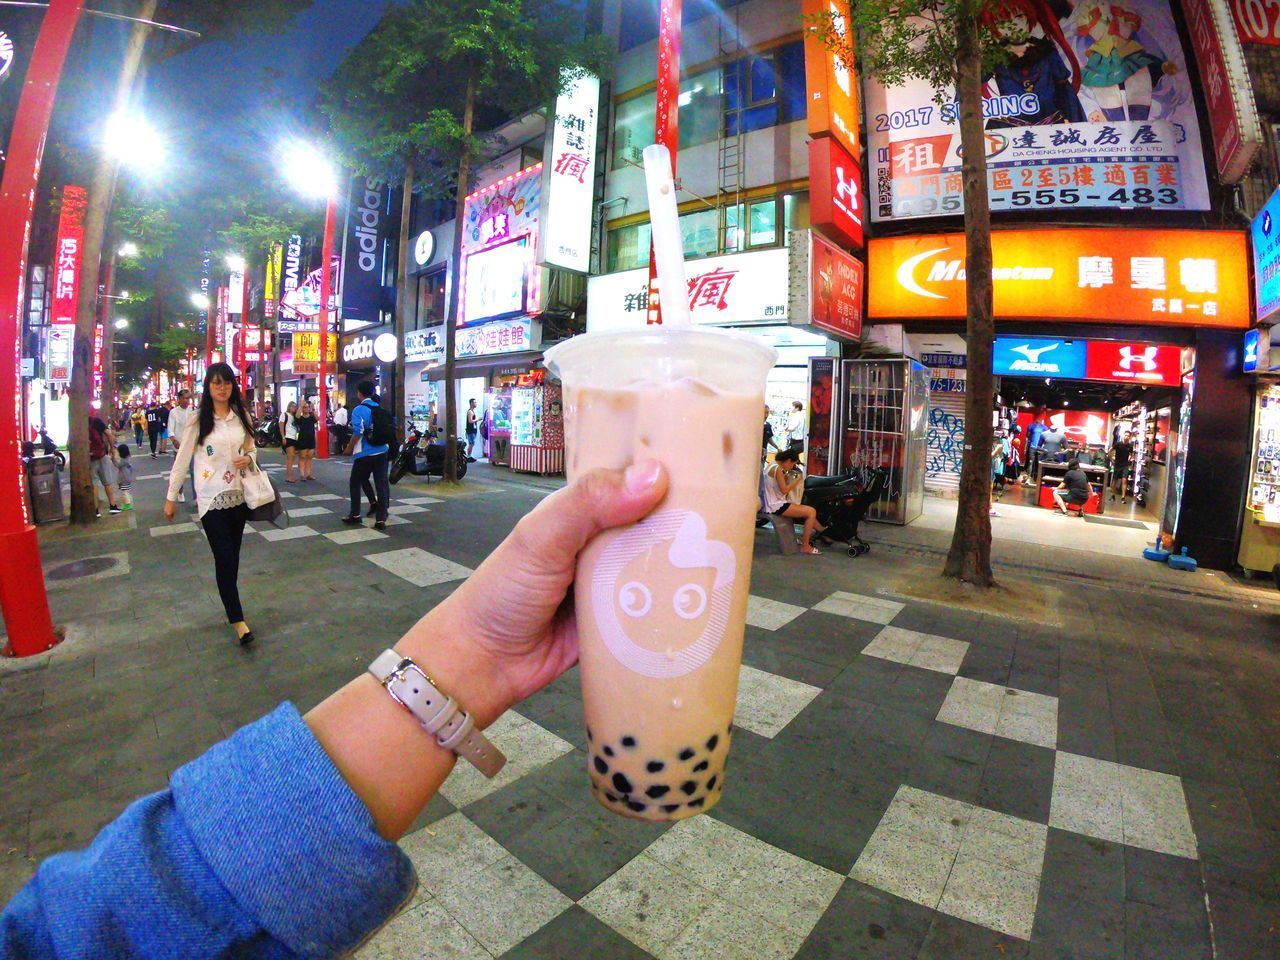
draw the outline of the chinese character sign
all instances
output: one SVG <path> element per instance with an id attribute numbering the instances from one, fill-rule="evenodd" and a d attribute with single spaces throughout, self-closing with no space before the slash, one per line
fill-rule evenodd
<path id="1" fill-rule="evenodd" d="M 85 188 L 69 185 L 64 188 L 55 251 L 55 261 L 52 273 L 52 288 L 51 321 L 52 325 L 74 324 L 78 307 L 79 279 L 84 234 L 83 223 L 87 199 Z"/>
<path id="2" fill-rule="evenodd" d="M 856 342 L 861 338 L 863 316 L 864 264 L 811 231 L 808 251 L 809 257 L 806 281 L 808 304 L 803 317 L 797 315 L 802 305 L 791 305 L 791 322 L 798 324 L 808 323 L 833 336 Z M 800 236 L 793 236 L 791 250 L 793 259 L 799 260 L 802 250 Z"/>
<path id="3" fill-rule="evenodd" d="M 861 158 L 859 127 L 857 77 L 852 68 L 854 53 L 849 17 L 849 0 L 803 0 L 802 9 L 805 25 L 804 45 L 806 78 L 808 132 L 814 136 L 830 135 L 858 162 Z M 825 18 L 830 25 L 836 43 L 831 47 L 824 44 L 813 21 L 815 17 Z"/>
<path id="4" fill-rule="evenodd" d="M 1280 190 L 1277 190 L 1254 220 L 1251 226 L 1257 320 L 1264 321 L 1280 310 Z"/>
<path id="5" fill-rule="evenodd" d="M 1243 53 L 1224 0 L 1183 0 L 1183 6 L 1202 81 L 1215 156 L 1221 180 L 1236 183 L 1246 175 L 1261 144 L 1261 130 Z"/>
<path id="6" fill-rule="evenodd" d="M 457 331 L 455 345 L 455 355 L 460 358 L 517 352 L 531 349 L 531 321 L 527 316 L 514 319 L 494 322 Z"/>
<path id="7" fill-rule="evenodd" d="M 1246 44 L 1280 46 L 1280 5 L 1271 0 L 1230 0 L 1230 10 L 1240 41 Z"/>
<path id="8" fill-rule="evenodd" d="M 548 141 L 550 152 L 544 172 L 545 206 L 542 228 L 542 263 L 582 273 L 590 272 L 590 247 L 600 84 L 597 77 L 585 75 L 571 81 L 557 100 L 553 135 Z"/>
<path id="9" fill-rule="evenodd" d="M 537 233 L 542 196 L 543 164 L 540 163 L 507 177 L 469 196 L 466 200 L 462 253 L 466 254 L 516 238 Z"/>
<path id="10" fill-rule="evenodd" d="M 1156 323 L 1245 328 L 1250 321 L 1244 234 L 1232 231 L 1107 228 L 1060 228 L 1051 230 L 1000 230 L 992 234 L 994 305 L 997 318 L 1057 319 L 1090 322 Z M 965 314 L 965 241 L 962 233 L 873 239 L 869 246 L 869 314 L 875 318 L 963 318 Z"/>
<path id="11" fill-rule="evenodd" d="M 1031 0 L 989 4 L 986 29 L 1007 49 L 1008 58 L 986 82 L 984 102 L 990 202 L 992 210 L 1097 208 L 1210 209 L 1198 121 L 1185 57 L 1168 0 L 1065 0 L 1057 7 Z M 871 219 L 879 221 L 961 213 L 963 203 L 957 103 L 936 103 L 933 89 L 918 79 L 888 89 L 869 76 L 865 81 L 869 151 Z M 1010 27 L 1024 21 L 1026 26 L 1017 33 Z"/>

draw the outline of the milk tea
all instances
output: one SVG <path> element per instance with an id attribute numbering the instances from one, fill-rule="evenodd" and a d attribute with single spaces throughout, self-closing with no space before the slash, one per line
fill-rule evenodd
<path id="1" fill-rule="evenodd" d="M 693 376 L 662 383 L 636 383 L 620 389 L 576 388 L 565 382 L 568 479 L 596 467 L 620 469 L 640 460 L 658 459 L 671 477 L 668 496 L 649 517 L 629 527 L 608 531 L 596 538 L 579 557 L 575 593 L 592 792 L 603 805 L 623 815 L 652 820 L 679 820 L 711 808 L 721 796 L 732 729 L 749 587 L 757 498 L 763 401 L 761 391 L 725 392 Z"/>

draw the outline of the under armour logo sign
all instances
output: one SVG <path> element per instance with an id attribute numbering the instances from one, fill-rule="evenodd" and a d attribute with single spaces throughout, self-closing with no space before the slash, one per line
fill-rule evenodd
<path id="1" fill-rule="evenodd" d="M 1157 370 L 1157 363 L 1156 359 L 1158 348 L 1154 346 L 1145 347 L 1135 352 L 1134 348 L 1129 346 L 1120 347 L 1120 367 L 1127 371 L 1133 371 L 1137 365 L 1144 372 L 1151 372 Z"/>
<path id="2" fill-rule="evenodd" d="M 856 185 L 852 178 L 846 178 L 845 171 L 842 166 L 837 166 L 835 170 L 837 182 L 836 191 L 837 198 L 845 202 L 850 211 L 855 211 L 859 210 L 859 204 Z"/>

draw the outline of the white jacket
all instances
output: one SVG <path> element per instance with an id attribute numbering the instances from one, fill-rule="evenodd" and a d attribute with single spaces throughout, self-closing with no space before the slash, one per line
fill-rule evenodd
<path id="1" fill-rule="evenodd" d="M 181 439 L 179 451 L 171 470 L 167 500 L 176 501 L 188 472 L 188 466 L 194 460 L 194 473 L 199 515 L 203 517 L 208 510 L 234 507 L 245 502 L 239 472 L 233 467 L 233 461 L 245 453 L 245 444 L 249 437 L 239 417 L 232 411 L 224 418 L 214 417 L 214 430 L 197 446 L 196 442 L 199 431 L 199 417 L 193 418 Z"/>

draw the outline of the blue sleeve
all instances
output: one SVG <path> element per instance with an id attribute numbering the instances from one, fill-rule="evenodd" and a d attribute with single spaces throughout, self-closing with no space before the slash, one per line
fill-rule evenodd
<path id="1" fill-rule="evenodd" d="M 369 427 L 370 413 L 369 408 L 363 404 L 359 404 L 355 408 L 351 416 L 350 425 L 356 438 L 362 437 L 364 432 Z"/>
<path id="2" fill-rule="evenodd" d="M 48 858 L 0 916 L 0 957 L 109 959 L 141 956 L 291 958 L 342 955 L 359 945 L 405 903 L 417 885 L 412 866 L 398 846 L 378 836 L 370 813 L 343 779 L 292 705 L 287 703 L 173 773 L 170 789 L 135 801 L 84 850 Z"/>

